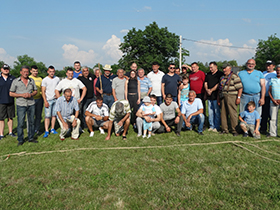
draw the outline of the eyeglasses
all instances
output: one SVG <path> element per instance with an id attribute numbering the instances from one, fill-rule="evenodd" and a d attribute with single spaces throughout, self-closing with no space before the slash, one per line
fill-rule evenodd
<path id="1" fill-rule="evenodd" d="M 170 69 L 177 69 L 174 67 L 170 67 Z"/>
<path id="2" fill-rule="evenodd" d="M 255 63 L 247 63 L 247 65 L 255 65 Z"/>

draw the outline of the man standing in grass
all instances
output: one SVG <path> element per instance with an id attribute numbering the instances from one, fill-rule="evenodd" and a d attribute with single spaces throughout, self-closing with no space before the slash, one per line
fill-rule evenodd
<path id="1" fill-rule="evenodd" d="M 65 134 L 66 135 L 71 125 L 73 128 L 71 135 L 71 139 L 75 140 L 79 140 L 79 134 L 80 120 L 78 119 L 79 113 L 79 106 L 76 98 L 72 96 L 72 92 L 70 88 L 66 88 L 63 92 L 63 96 L 59 97 L 56 103 L 57 118 L 61 128 L 60 139 L 62 142 L 65 138 Z M 73 115 L 74 109 L 75 111 L 75 115 Z"/>
<path id="2" fill-rule="evenodd" d="M 37 93 L 34 97 L 35 103 L 35 118 L 34 125 L 35 133 L 37 133 L 38 135 L 39 131 L 42 117 L 43 101 L 42 94 L 41 90 L 42 78 L 38 76 L 38 68 L 36 65 L 32 65 L 31 68 L 31 74 L 29 77 L 33 79 L 37 88 Z"/>
<path id="3" fill-rule="evenodd" d="M 50 132 L 53 134 L 57 134 L 56 130 L 55 129 L 56 115 L 55 106 L 57 98 L 56 94 L 55 93 L 55 89 L 59 82 L 59 78 L 55 76 L 55 69 L 53 66 L 49 66 L 47 71 L 48 75 L 48 76 L 43 79 L 41 87 L 43 100 L 44 100 L 45 108 L 45 119 L 44 123 L 45 127 L 45 133 L 43 137 L 45 138 L 49 136 L 49 127 L 51 121 L 51 128 Z"/>
<path id="4" fill-rule="evenodd" d="M 130 115 L 131 111 L 129 103 L 127 100 L 121 100 L 114 102 L 114 103 L 111 108 L 109 116 L 108 133 L 107 138 L 106 136 L 105 140 L 110 140 L 112 128 L 114 124 L 114 128 L 116 136 L 120 136 L 122 132 L 122 136 L 123 140 L 126 140 L 126 134 L 128 130 L 130 122 Z"/>
<path id="5" fill-rule="evenodd" d="M 8 121 L 8 123 L 7 121 L 9 131 L 9 135 L 16 138 L 15 133 L 14 135 L 12 131 L 13 129 L 13 118 L 15 117 L 15 113 L 14 98 L 9 95 L 9 91 L 12 83 L 15 78 L 14 76 L 10 75 L 10 67 L 6 64 L 5 64 L 1 67 L 0 82 L 0 140 L 4 138 L 4 131 L 5 123 L 4 121 L 7 117 Z"/>
<path id="6" fill-rule="evenodd" d="M 20 77 L 13 80 L 10 90 L 10 96 L 13 97 L 17 98 L 16 102 L 17 106 L 17 116 L 18 124 L 17 128 L 18 140 L 18 146 L 19 146 L 23 145 L 24 141 L 24 135 L 23 128 L 26 114 L 27 114 L 28 120 L 28 141 L 34 143 L 38 143 L 38 141 L 34 140 L 34 124 L 35 106 L 35 102 L 33 98 L 37 93 L 37 88 L 35 84 L 34 80 L 28 77 L 29 73 L 29 67 L 24 65 L 23 67 L 22 65 L 20 72 L 21 76 Z"/>
<path id="7" fill-rule="evenodd" d="M 137 78 L 140 83 L 140 99 L 142 100 L 145 96 L 149 96 L 152 90 L 152 84 L 149 78 L 145 77 L 145 72 L 143 68 L 140 68 L 138 71 L 138 76 Z"/>
<path id="8" fill-rule="evenodd" d="M 107 105 L 103 103 L 103 98 L 99 96 L 99 97 L 96 98 L 96 101 L 92 102 L 87 108 L 85 112 L 86 117 L 85 118 L 88 128 L 90 132 L 89 138 L 94 136 L 93 126 L 99 128 L 101 134 L 105 134 L 104 129 L 108 129 L 109 109 Z"/>
<path id="9" fill-rule="evenodd" d="M 124 70 L 122 69 L 118 69 L 117 72 L 117 77 L 115 77 L 112 81 L 112 92 L 114 99 L 114 101 L 119 101 L 117 100 L 125 99 L 125 86 L 126 78 L 124 76 Z"/>

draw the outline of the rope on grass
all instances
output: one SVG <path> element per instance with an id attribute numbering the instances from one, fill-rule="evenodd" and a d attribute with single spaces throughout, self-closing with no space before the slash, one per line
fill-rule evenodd
<path id="1" fill-rule="evenodd" d="M 11 156 L 19 156 L 38 155 L 43 154 L 60 153 L 77 151 L 98 150 L 123 150 L 140 149 L 144 149 L 165 148 L 177 147 L 192 146 L 198 146 L 211 145 L 228 144 L 232 144 L 236 146 L 244 149 L 250 152 L 266 159 L 271 160 L 276 162 L 280 162 L 260 155 L 238 144 L 248 144 L 266 152 L 273 154 L 277 154 L 276 153 L 272 153 L 268 151 L 262 149 L 254 145 L 241 141 L 223 141 L 221 142 L 200 143 L 185 144 L 169 145 L 160 146 L 156 146 L 128 147 L 118 147 L 98 148 L 80 148 L 61 150 L 46 151 L 38 152 L 31 152 L 27 153 L 27 152 L 14 153 L 0 156 L 1 158 L 6 157 L 5 159 L 0 161 L 1 162 L 8 160 Z M 263 140 L 251 141 L 251 143 L 257 143 L 270 142 L 274 141 L 276 142 L 280 142 L 279 140 L 272 139 L 270 140 Z"/>

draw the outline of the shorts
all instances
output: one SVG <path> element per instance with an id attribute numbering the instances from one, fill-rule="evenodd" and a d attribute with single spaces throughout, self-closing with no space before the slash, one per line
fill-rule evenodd
<path id="1" fill-rule="evenodd" d="M 105 123 L 106 121 L 101 120 L 97 121 L 97 120 L 93 118 L 94 123 L 93 126 L 99 128 L 97 127 L 102 127 Z"/>
<path id="2" fill-rule="evenodd" d="M 15 107 L 14 103 L 10 103 L 12 104 L 0 104 L 0 120 L 5 120 L 7 118 L 11 119 L 15 117 Z"/>
<path id="3" fill-rule="evenodd" d="M 148 122 L 150 123 L 146 122 L 145 118 L 143 121 L 143 130 L 153 131 L 152 130 L 152 122 Z"/>
<path id="4" fill-rule="evenodd" d="M 52 99 L 54 100 L 48 100 L 49 106 L 47 109 L 45 106 L 45 118 L 55 117 L 56 115 L 55 105 L 56 103 L 56 99 Z"/>
<path id="5" fill-rule="evenodd" d="M 240 122 L 240 125 L 242 125 L 242 124 L 246 126 L 247 131 L 249 131 L 253 136 L 254 137 L 260 138 L 260 136 L 258 136 L 254 133 L 255 127 L 255 125 L 251 124 L 243 123 L 245 122 Z"/>

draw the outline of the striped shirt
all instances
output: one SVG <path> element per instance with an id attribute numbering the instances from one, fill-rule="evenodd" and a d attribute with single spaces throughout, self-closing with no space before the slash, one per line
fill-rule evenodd
<path id="1" fill-rule="evenodd" d="M 123 99 L 124 100 L 119 100 L 113 103 L 113 106 L 112 104 L 109 116 L 109 120 L 111 121 L 114 121 L 116 119 L 120 119 L 124 117 L 127 113 L 131 113 L 130 105 L 128 101 Z M 121 115 L 117 115 L 115 111 L 116 103 L 119 102 L 120 102 L 124 104 L 124 111 Z"/>
<path id="2" fill-rule="evenodd" d="M 102 118 L 106 116 L 109 116 L 109 109 L 108 107 L 104 102 L 100 108 L 98 107 L 96 101 L 95 101 L 91 103 L 90 103 L 86 110 L 87 111 L 95 115 L 101 116 Z M 92 118 L 94 118 L 93 116 Z"/>
<path id="3" fill-rule="evenodd" d="M 270 85 L 272 89 L 271 90 L 272 97 L 276 100 L 280 100 L 280 78 L 274 77 L 276 78 L 271 78 Z"/>
<path id="4" fill-rule="evenodd" d="M 145 76 L 143 80 L 138 77 L 137 78 L 139 82 L 140 80 L 140 92 L 143 93 L 147 93 L 152 86 L 152 84 L 149 78 L 146 77 Z"/>
<path id="5" fill-rule="evenodd" d="M 226 93 L 232 95 L 236 95 L 238 94 L 238 90 L 242 88 L 243 88 L 241 80 L 237 74 L 233 73 L 232 72 L 232 76 L 230 80 L 226 83 L 224 87 L 222 87 L 223 93 Z M 221 77 L 220 84 L 221 85 L 222 80 L 227 80 L 228 76 L 230 76 L 230 73 L 229 75 Z M 229 89 L 228 87 L 229 84 Z"/>
<path id="6" fill-rule="evenodd" d="M 58 98 L 56 102 L 56 112 L 60 112 L 64 120 L 72 118 L 71 117 L 71 115 L 73 115 L 74 110 L 77 111 L 79 111 L 79 106 L 77 100 L 77 99 L 72 96 L 71 97 L 69 101 L 70 102 L 67 102 L 65 97 L 63 96 L 62 96 Z"/>

